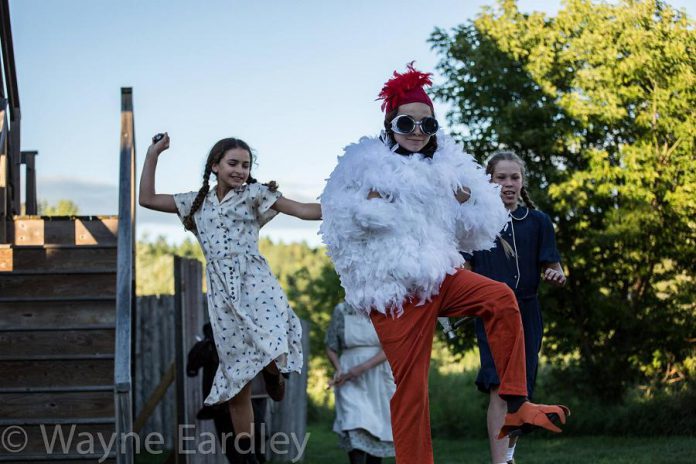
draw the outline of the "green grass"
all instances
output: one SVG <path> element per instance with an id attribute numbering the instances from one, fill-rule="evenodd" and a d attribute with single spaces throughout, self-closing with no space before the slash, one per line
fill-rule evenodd
<path id="1" fill-rule="evenodd" d="M 538 437 L 528 436 L 520 442 L 516 456 L 517 464 L 589 464 L 691 464 L 696 462 L 696 437 L 659 437 L 647 438 L 550 436 L 542 432 Z M 487 439 L 468 439 L 456 440 L 434 438 L 435 463 L 440 464 L 490 464 Z M 348 464 L 348 459 L 345 453 L 337 447 L 337 436 L 332 432 L 329 424 L 310 424 L 307 431 L 311 433 L 308 445 L 304 464 Z M 394 459 L 384 459 L 383 464 L 394 464 Z"/>
<path id="2" fill-rule="evenodd" d="M 681 437 L 677 436 L 644 438 L 599 436 L 595 437 L 562 435 L 554 436 L 541 431 L 536 437 L 532 435 L 521 440 L 516 455 L 517 464 L 689 464 L 696 462 L 696 437 Z M 434 438 L 435 463 L 440 464 L 490 464 L 487 439 L 442 439 Z M 331 430 L 330 423 L 315 423 L 307 425 L 310 436 L 303 464 L 348 464 L 347 454 L 337 446 L 337 437 Z M 139 455 L 136 459 L 137 464 L 161 464 L 166 454 L 157 456 Z M 382 464 L 395 464 L 394 459 L 384 459 Z"/>

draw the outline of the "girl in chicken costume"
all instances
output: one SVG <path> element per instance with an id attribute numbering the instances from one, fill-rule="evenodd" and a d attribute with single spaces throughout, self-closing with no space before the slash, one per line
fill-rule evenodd
<path id="1" fill-rule="evenodd" d="M 524 343 L 520 314 L 513 292 L 507 286 L 463 269 L 464 260 L 460 253 L 491 248 L 497 235 L 508 219 L 496 185 L 490 183 L 482 168 L 449 137 L 438 131 L 432 102 L 422 87 L 431 84 L 430 75 L 419 72 L 410 65 L 404 74 L 397 73 L 385 84 L 378 98 L 384 99 L 385 129 L 380 137 L 364 137 L 346 148 L 321 195 L 323 221 L 320 230 L 345 290 L 347 303 L 366 312 L 371 318 L 394 374 L 396 391 L 391 401 L 392 427 L 398 464 L 433 464 L 428 397 L 428 371 L 436 317 L 478 316 L 482 319 L 501 383 L 499 393 L 507 402 L 509 411 L 500 434 L 504 436 L 528 426 L 540 426 L 557 432 L 561 430 L 550 420 L 558 418 L 563 424 L 569 411 L 565 407 L 533 404 L 527 401 Z"/>

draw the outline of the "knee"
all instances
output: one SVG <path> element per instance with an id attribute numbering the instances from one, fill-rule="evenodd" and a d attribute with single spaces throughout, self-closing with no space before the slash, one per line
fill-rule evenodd
<path id="1" fill-rule="evenodd" d="M 496 298 L 492 299 L 492 304 L 494 304 L 496 312 L 501 315 L 509 313 L 520 314 L 520 312 L 514 291 L 510 287 L 503 283 L 498 283 L 498 287 L 496 290 Z"/>

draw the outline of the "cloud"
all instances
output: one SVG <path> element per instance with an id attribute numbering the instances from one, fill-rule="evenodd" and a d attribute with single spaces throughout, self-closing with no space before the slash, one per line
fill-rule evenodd
<path id="1" fill-rule="evenodd" d="M 81 215 L 116 215 L 118 211 L 118 190 L 116 185 L 101 183 L 77 177 L 46 176 L 37 178 L 39 200 L 54 204 L 63 199 L 71 200 L 77 204 Z M 317 234 L 319 226 L 319 221 L 306 221 L 280 214 L 261 230 L 260 236 L 287 243 L 304 241 L 313 247 L 321 244 Z M 178 243 L 189 237 L 193 238 L 191 234 L 184 230 L 177 216 L 137 207 L 136 214 L 137 234 L 139 238 L 146 236 L 153 238 L 163 235 L 168 241 Z M 298 201 L 316 201 L 317 192 L 316 187 L 296 182 L 283 180 L 280 189 L 284 195 Z"/>
<path id="2" fill-rule="evenodd" d="M 55 204 L 60 200 L 66 199 L 78 204 L 80 215 L 116 215 L 118 211 L 118 190 L 116 185 L 97 182 L 86 179 L 74 177 L 47 176 L 45 177 L 39 176 L 37 180 L 37 194 L 39 201 L 46 201 L 50 204 Z"/>

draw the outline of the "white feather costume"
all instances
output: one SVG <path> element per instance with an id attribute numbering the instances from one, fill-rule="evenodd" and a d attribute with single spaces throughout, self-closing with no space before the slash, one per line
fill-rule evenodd
<path id="1" fill-rule="evenodd" d="M 368 312 L 374 308 L 382 313 L 401 314 L 406 299 L 415 299 L 420 305 L 438 293 L 441 284 L 447 274 L 451 274 L 465 261 L 459 252 L 488 249 L 494 246 L 494 239 L 507 221 L 507 212 L 500 197 L 498 186 L 489 182 L 489 175 L 450 137 L 438 132 L 438 148 L 431 159 L 416 153 L 407 157 L 394 153 L 379 137 L 362 137 L 358 143 L 347 146 L 330 177 L 320 198 L 323 218 L 320 233 L 337 270 L 349 304 Z M 460 205 L 453 193 L 460 187 L 471 188 L 471 199 Z M 370 191 L 377 191 L 382 198 L 366 199 Z"/>

